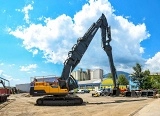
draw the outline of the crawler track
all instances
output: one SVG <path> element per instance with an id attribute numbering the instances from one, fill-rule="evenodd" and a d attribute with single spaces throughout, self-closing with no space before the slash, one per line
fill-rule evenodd
<path id="1" fill-rule="evenodd" d="M 45 96 L 45 97 L 37 99 L 36 104 L 40 106 L 70 106 L 81 105 L 83 102 L 82 98 L 81 98 L 77 96 L 72 97 L 68 96 L 61 97 L 49 96 Z"/>

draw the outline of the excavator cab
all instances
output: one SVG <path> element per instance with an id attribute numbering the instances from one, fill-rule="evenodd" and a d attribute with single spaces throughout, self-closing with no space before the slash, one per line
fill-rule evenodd
<path id="1" fill-rule="evenodd" d="M 69 80 L 63 81 L 65 80 L 61 80 L 61 78 L 58 79 L 59 83 L 59 86 L 62 88 L 67 88 L 69 92 L 71 90 L 72 90 L 76 88 L 78 88 L 78 83 L 77 82 L 71 74 L 69 78 L 67 79 Z"/>

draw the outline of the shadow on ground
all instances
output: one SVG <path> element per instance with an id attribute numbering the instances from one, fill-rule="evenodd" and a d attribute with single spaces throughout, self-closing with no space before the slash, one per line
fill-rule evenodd
<path id="1" fill-rule="evenodd" d="M 130 102 L 141 101 L 148 100 L 146 99 L 138 99 L 136 100 L 118 100 L 111 102 L 94 102 L 90 103 L 88 102 L 84 102 L 83 105 L 96 104 L 105 104 L 118 103 Z"/>
<path id="2" fill-rule="evenodd" d="M 70 105 L 70 106 L 84 106 L 84 105 L 94 105 L 95 104 L 95 105 L 100 105 L 100 104 L 113 104 L 113 103 L 135 102 L 135 101 L 143 101 L 148 99 L 137 99 L 137 100 L 116 100 L 111 102 L 83 102 L 83 104 L 80 105 Z M 39 106 L 33 102 L 27 102 L 31 104 L 34 104 L 35 106 Z M 44 106 L 52 106 L 52 105 L 44 105 Z M 63 107 L 62 105 L 61 107 Z M 53 105 L 53 106 L 55 106 Z M 66 106 L 66 105 L 65 105 Z"/>

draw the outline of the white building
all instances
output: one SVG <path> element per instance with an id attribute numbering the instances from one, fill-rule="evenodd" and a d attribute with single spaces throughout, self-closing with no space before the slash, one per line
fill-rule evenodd
<path id="1" fill-rule="evenodd" d="M 103 70 L 101 69 L 97 69 L 93 70 L 87 69 L 86 71 L 82 71 L 82 69 L 78 69 L 80 70 L 74 71 L 70 74 L 77 80 L 80 81 L 91 80 L 93 80 L 98 79 L 96 80 L 101 79 L 102 79 L 103 75 Z"/>
<path id="2" fill-rule="evenodd" d="M 89 71 L 89 69 L 86 73 L 86 71 L 82 71 L 82 69 L 78 69 L 80 70 L 74 71 L 70 74 L 77 80 L 80 81 L 90 80 L 89 73 L 88 75 Z"/>
<path id="3" fill-rule="evenodd" d="M 101 69 L 94 69 L 96 70 L 92 70 L 90 71 L 91 77 L 90 75 L 90 80 L 97 79 L 102 79 L 103 75 L 103 70 Z"/>
<path id="4" fill-rule="evenodd" d="M 23 92 L 29 92 L 30 90 L 30 83 L 25 83 L 27 84 L 18 84 L 16 85 L 16 89 L 18 89 Z"/>

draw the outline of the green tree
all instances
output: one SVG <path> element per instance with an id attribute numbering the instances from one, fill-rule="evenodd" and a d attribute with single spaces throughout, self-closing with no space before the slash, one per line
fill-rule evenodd
<path id="1" fill-rule="evenodd" d="M 137 83 L 137 86 L 142 89 L 151 89 L 153 84 L 152 79 L 150 76 L 150 71 L 149 70 L 145 70 L 143 73 L 142 68 L 142 66 L 138 63 L 135 64 L 137 65 L 133 67 L 134 72 L 132 73 L 134 74 L 131 74 L 132 81 L 135 83 Z"/>
<path id="2" fill-rule="evenodd" d="M 108 78 L 112 78 L 112 74 L 110 72 L 107 77 Z"/>
<path id="3" fill-rule="evenodd" d="M 131 74 L 131 78 L 134 83 L 136 83 L 139 88 L 143 88 L 143 81 L 144 75 L 143 74 L 141 65 L 138 63 L 135 64 L 137 65 L 133 67 L 134 72 Z"/>
<path id="4" fill-rule="evenodd" d="M 143 73 L 143 77 L 144 75 L 142 83 L 143 84 L 142 88 L 145 89 L 151 89 L 152 88 L 152 84 L 151 80 L 150 71 L 149 70 L 145 70 Z"/>
<path id="5" fill-rule="evenodd" d="M 160 89 L 160 75 L 152 75 L 150 76 L 151 78 L 152 87 L 155 89 Z"/>
<path id="6" fill-rule="evenodd" d="M 118 84 L 121 85 L 129 85 L 129 81 L 127 79 L 124 74 L 120 74 L 118 77 Z"/>

